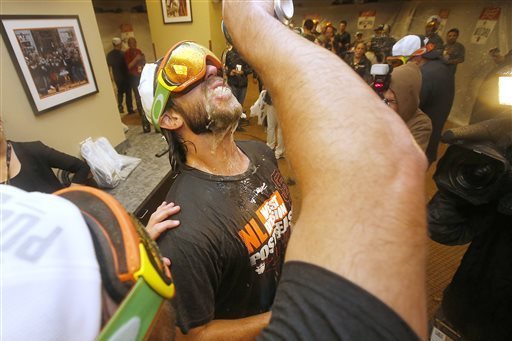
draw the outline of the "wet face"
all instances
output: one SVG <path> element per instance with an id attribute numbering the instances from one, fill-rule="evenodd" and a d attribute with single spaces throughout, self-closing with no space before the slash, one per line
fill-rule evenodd
<path id="1" fill-rule="evenodd" d="M 235 130 L 242 111 L 242 107 L 233 95 L 229 87 L 225 84 L 223 79 L 217 75 L 217 70 L 214 66 L 208 65 L 205 80 L 187 93 L 174 99 L 174 109 L 181 115 L 188 126 L 195 134 L 200 134 L 206 132 L 225 132 L 231 129 Z"/>
<path id="2" fill-rule="evenodd" d="M 450 44 L 452 44 L 456 42 L 458 37 L 458 33 L 453 31 L 447 34 L 447 42 Z"/>

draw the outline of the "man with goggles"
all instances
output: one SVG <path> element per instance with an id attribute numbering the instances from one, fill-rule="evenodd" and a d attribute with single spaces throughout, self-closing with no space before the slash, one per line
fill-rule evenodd
<path id="1" fill-rule="evenodd" d="M 1 340 L 137 340 L 163 338 L 170 340 L 174 339 L 174 328 L 168 328 L 174 322 L 174 311 L 170 303 L 175 291 L 168 268 L 163 262 L 157 247 L 136 219 L 129 216 L 122 206 L 110 195 L 98 189 L 82 186 L 75 186 L 61 190 L 52 195 L 35 192 L 29 193 L 11 186 L 0 185 L 0 226 L 2 234 L 2 304 L 2 328 L 0 335 Z"/>
<path id="2" fill-rule="evenodd" d="M 170 163 L 176 177 L 167 195 L 166 201 L 180 204 L 181 211 L 176 217 L 180 222 L 181 227 L 163 234 L 157 241 L 162 254 L 172 260 L 173 277 L 177 291 L 174 303 L 177 313 L 178 336 L 186 333 L 188 337 L 234 339 L 246 340 L 255 337 L 268 322 L 271 307 L 281 272 L 285 249 L 290 235 L 292 211 L 289 191 L 278 169 L 273 151 L 260 141 L 235 141 L 233 136 L 243 109 L 222 77 L 223 64 L 209 50 L 194 42 L 182 41 L 172 47 L 163 58 L 154 64 L 146 64 L 139 87 L 148 119 L 162 132 L 168 142 Z"/>

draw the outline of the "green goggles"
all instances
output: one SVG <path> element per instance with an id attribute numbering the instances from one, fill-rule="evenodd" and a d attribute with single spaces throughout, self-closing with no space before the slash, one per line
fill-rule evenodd
<path id="1" fill-rule="evenodd" d="M 97 258 L 101 269 L 102 283 L 111 298 L 121 305 L 102 329 L 98 339 L 103 340 L 115 339 L 119 340 L 132 339 L 141 340 L 146 339 L 163 303 L 174 296 L 175 288 L 170 273 L 163 263 L 161 255 L 156 245 L 136 218 L 130 216 L 117 200 L 110 195 L 98 189 L 84 186 L 74 186 L 58 191 L 54 194 L 65 198 L 73 203 L 80 209 L 90 231 L 95 248 Z"/>

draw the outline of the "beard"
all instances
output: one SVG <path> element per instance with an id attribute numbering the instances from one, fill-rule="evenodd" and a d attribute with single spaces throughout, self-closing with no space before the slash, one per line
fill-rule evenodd
<path id="1" fill-rule="evenodd" d="M 210 89 L 209 85 L 217 79 L 211 78 L 210 80 L 201 84 L 204 100 L 195 103 L 187 104 L 176 101 L 173 106 L 176 111 L 181 115 L 192 132 L 198 135 L 204 133 L 222 133 L 236 130 L 242 111 L 242 107 L 233 95 L 230 89 L 226 86 L 217 87 L 214 89 Z"/>
<path id="2" fill-rule="evenodd" d="M 206 85 L 206 102 L 205 109 L 210 122 L 208 129 L 213 132 L 219 132 L 226 131 L 230 129 L 236 129 L 239 120 L 242 113 L 242 107 L 238 101 L 233 95 L 230 88 L 226 86 L 222 86 L 211 89 Z"/>

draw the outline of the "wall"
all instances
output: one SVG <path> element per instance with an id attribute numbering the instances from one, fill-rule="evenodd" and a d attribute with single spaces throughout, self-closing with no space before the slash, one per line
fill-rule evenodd
<path id="1" fill-rule="evenodd" d="M 391 35 L 398 39 L 407 34 L 424 34 L 424 27 L 426 19 L 431 15 L 438 14 L 440 9 L 450 9 L 445 31 L 455 26 L 461 31 L 459 40 L 466 48 L 466 61 L 458 66 L 456 77 L 456 94 L 449 120 L 457 124 L 467 124 L 469 120 L 475 99 L 484 78 L 494 67 L 494 63 L 487 55 L 488 50 L 497 46 L 506 53 L 512 46 L 512 3 L 508 1 L 431 1 L 394 2 L 318 7 L 308 7 L 309 2 L 302 7 L 296 7 L 294 19 L 296 25 L 300 25 L 305 17 L 323 18 L 337 24 L 339 20 L 346 19 L 348 23 L 347 30 L 353 34 L 357 31 L 362 31 L 365 39 L 370 39 L 373 32 L 373 30 L 357 30 L 357 19 L 360 11 L 371 10 L 377 10 L 376 25 L 388 23 L 392 25 Z M 501 12 L 499 20 L 491 35 L 485 44 L 477 45 L 470 43 L 471 36 L 483 7 L 501 6 Z"/>
<path id="2" fill-rule="evenodd" d="M 151 62 L 155 60 L 152 39 L 149 27 L 147 13 L 139 13 L 124 12 L 120 13 L 96 13 L 96 17 L 105 55 L 112 50 L 112 37 L 121 37 L 120 25 L 125 24 L 131 24 L 133 28 L 134 34 L 137 41 L 137 47 L 143 51 L 148 62 Z M 128 48 L 127 44 L 123 50 Z"/>
<path id="3" fill-rule="evenodd" d="M 50 3 L 46 2 L 20 1 L 2 2 L 1 9 L 1 15 L 13 14 L 56 15 L 78 15 L 79 17 L 95 76 L 99 92 L 72 102 L 38 116 L 34 115 L 24 89 L 9 55 L 3 38 L 0 47 L 1 51 L 0 92 L 0 113 L 4 122 L 7 137 L 12 140 L 21 141 L 39 140 L 59 150 L 74 155 L 79 155 L 79 143 L 89 136 L 95 137 L 104 136 L 115 146 L 123 142 L 125 138 L 112 89 L 96 20 L 90 0 L 84 1 L 75 1 L 55 0 Z"/>
<path id="4" fill-rule="evenodd" d="M 226 48 L 226 41 L 223 34 L 221 27 L 222 19 L 222 3 L 220 2 L 215 3 L 210 0 L 210 30 L 211 38 L 210 36 L 212 52 L 220 58 Z"/>
<path id="5" fill-rule="evenodd" d="M 157 59 L 163 56 L 168 50 L 172 46 L 179 41 L 184 40 L 192 40 L 207 47 L 209 46 L 210 38 L 210 1 L 199 0 L 191 1 L 192 23 L 182 23 L 164 24 L 163 19 L 161 1 L 150 0 L 146 0 L 147 12 L 151 34 L 155 48 Z"/>

